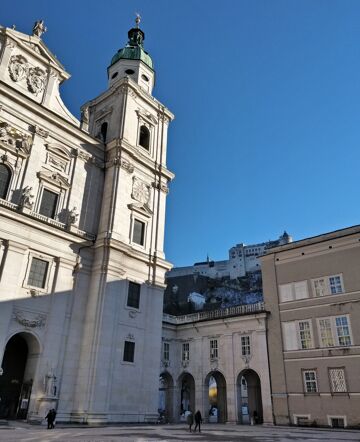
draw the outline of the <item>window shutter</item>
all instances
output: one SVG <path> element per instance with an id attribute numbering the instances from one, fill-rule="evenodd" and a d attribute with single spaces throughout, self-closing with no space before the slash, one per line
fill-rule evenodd
<path id="1" fill-rule="evenodd" d="M 301 299 L 308 298 L 309 296 L 308 290 L 307 281 L 299 281 L 301 282 L 296 282 L 294 283 L 295 299 Z"/>
<path id="2" fill-rule="evenodd" d="M 296 325 L 295 321 L 291 322 L 283 322 L 282 325 L 283 333 L 284 349 L 287 350 L 297 350 L 298 348 L 297 334 L 296 329 Z"/>
<path id="3" fill-rule="evenodd" d="M 291 282 L 290 284 L 284 284 L 279 286 L 280 296 L 280 302 L 285 302 L 294 300 L 293 299 L 292 286 Z"/>

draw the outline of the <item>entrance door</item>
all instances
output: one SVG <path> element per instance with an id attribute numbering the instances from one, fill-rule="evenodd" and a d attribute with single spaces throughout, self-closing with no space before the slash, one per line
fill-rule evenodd
<path id="1" fill-rule="evenodd" d="M 8 342 L 5 349 L 2 365 L 3 373 L 0 377 L 0 418 L 7 419 L 17 419 L 20 403 L 20 399 L 23 389 L 23 383 L 26 364 L 28 356 L 28 347 L 24 338 L 19 334 L 13 336 Z"/>
<path id="2" fill-rule="evenodd" d="M 261 387 L 260 378 L 254 370 L 246 369 L 240 373 L 237 380 L 238 400 L 238 421 L 243 424 L 255 423 L 254 424 L 262 423 L 263 415 L 261 392 Z"/>
<path id="3" fill-rule="evenodd" d="M 204 391 L 205 405 L 205 409 L 208 416 L 208 422 L 219 423 L 225 423 L 227 420 L 227 402 L 226 385 L 226 381 L 223 375 L 218 371 L 213 371 L 208 374 L 205 379 Z"/>

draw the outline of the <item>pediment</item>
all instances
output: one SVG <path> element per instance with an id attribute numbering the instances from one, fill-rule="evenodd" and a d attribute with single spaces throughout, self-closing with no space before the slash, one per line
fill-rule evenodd
<path id="1" fill-rule="evenodd" d="M 46 149 L 51 152 L 59 156 L 65 158 L 63 159 L 69 160 L 70 158 L 70 154 L 62 145 L 54 143 L 50 143 L 46 144 Z"/>
<path id="2" fill-rule="evenodd" d="M 44 180 L 48 182 L 61 188 L 69 188 L 70 184 L 68 180 L 59 173 L 58 172 L 46 171 L 41 171 L 37 173 L 37 175 L 40 180 Z"/>
<path id="3" fill-rule="evenodd" d="M 56 57 L 39 37 L 33 35 L 31 36 L 12 29 L 6 28 L 5 32 L 12 40 L 16 42 L 18 46 L 22 48 L 25 52 L 29 53 L 34 57 L 39 59 L 48 66 L 49 65 L 59 71 L 61 76 L 63 80 L 68 79 L 70 76 L 65 70 L 63 65 L 59 61 Z"/>
<path id="4" fill-rule="evenodd" d="M 130 203 L 132 204 L 128 204 L 128 208 L 131 210 L 136 212 L 146 217 L 151 217 L 153 214 L 152 210 L 151 210 L 147 204 L 135 203 Z"/>

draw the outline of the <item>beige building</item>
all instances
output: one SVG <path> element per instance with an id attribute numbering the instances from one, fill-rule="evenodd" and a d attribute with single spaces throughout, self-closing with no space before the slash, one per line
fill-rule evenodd
<path id="1" fill-rule="evenodd" d="M 270 313 L 268 321 L 268 344 L 274 420 L 276 424 L 313 424 L 336 427 L 360 425 L 360 271 L 360 225 L 295 242 L 269 250 L 261 259 L 265 308 Z"/>
<path id="2" fill-rule="evenodd" d="M 272 423 L 270 385 L 266 339 L 266 324 L 267 316 L 262 302 L 257 304 L 238 306 L 220 310 L 207 311 L 181 316 L 164 315 L 163 330 L 163 343 L 161 363 L 159 409 L 166 419 L 173 422 L 185 420 L 186 411 L 200 410 L 205 421 L 250 424 L 252 419 L 258 422 Z"/>

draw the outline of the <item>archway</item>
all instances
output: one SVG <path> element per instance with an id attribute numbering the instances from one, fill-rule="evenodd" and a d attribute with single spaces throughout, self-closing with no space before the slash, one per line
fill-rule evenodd
<path id="1" fill-rule="evenodd" d="M 188 373 L 184 373 L 179 377 L 178 384 L 180 392 L 180 397 L 179 410 L 180 420 L 186 420 L 186 412 L 190 410 L 194 413 L 195 411 L 195 381 L 192 375 Z"/>
<path id="2" fill-rule="evenodd" d="M 159 400 L 158 411 L 161 417 L 165 417 L 164 418 L 166 422 L 173 422 L 174 419 L 173 414 L 173 400 L 174 384 L 172 376 L 168 372 L 163 372 L 159 378 Z"/>
<path id="3" fill-rule="evenodd" d="M 36 338 L 31 333 L 18 333 L 11 337 L 7 343 L 5 349 L 1 367 L 3 372 L 0 378 L 0 418 L 7 419 L 25 419 L 28 411 L 33 380 L 35 375 L 36 367 L 40 351 L 40 347 Z"/>
<path id="4" fill-rule="evenodd" d="M 206 376 L 205 381 L 204 388 L 205 408 L 205 412 L 208 417 L 209 422 L 225 423 L 227 420 L 227 405 L 226 382 L 225 377 L 218 371 L 212 371 Z"/>
<path id="5" fill-rule="evenodd" d="M 244 424 L 250 424 L 252 420 L 254 424 L 263 422 L 263 414 L 261 392 L 261 384 L 259 376 L 254 370 L 246 369 L 241 372 L 238 376 L 237 381 L 238 407 L 238 422 Z"/>

